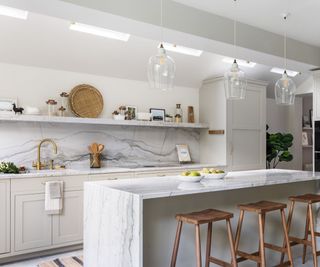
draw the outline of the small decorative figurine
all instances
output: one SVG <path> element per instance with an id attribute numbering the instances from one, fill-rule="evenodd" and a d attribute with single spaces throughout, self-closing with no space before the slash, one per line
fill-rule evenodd
<path id="1" fill-rule="evenodd" d="M 17 105 L 14 103 L 13 104 L 13 110 L 15 113 L 16 115 L 18 113 L 23 114 L 24 108 L 20 107 L 19 108 L 15 106 Z"/>

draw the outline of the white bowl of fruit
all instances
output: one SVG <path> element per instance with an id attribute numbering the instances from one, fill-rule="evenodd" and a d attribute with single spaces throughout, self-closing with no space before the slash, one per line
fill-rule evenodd
<path id="1" fill-rule="evenodd" d="M 212 168 L 208 169 L 209 168 L 204 168 L 201 172 L 201 173 L 204 177 L 206 179 L 223 179 L 227 174 L 224 170 Z"/>
<path id="2" fill-rule="evenodd" d="M 200 182 L 201 180 L 204 176 L 198 171 L 186 171 L 182 173 L 178 177 L 179 180 L 185 182 L 190 182 L 194 183 L 196 182 Z"/>

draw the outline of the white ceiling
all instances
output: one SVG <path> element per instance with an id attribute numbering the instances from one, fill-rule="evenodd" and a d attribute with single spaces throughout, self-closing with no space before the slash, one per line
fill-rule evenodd
<path id="1" fill-rule="evenodd" d="M 128 42 L 121 42 L 87 34 L 77 32 L 69 30 L 69 21 L 37 14 L 31 13 L 26 21 L 0 16 L 0 34 L 1 38 L 0 47 L 0 61 L 8 63 L 34 66 L 48 68 L 116 77 L 126 79 L 141 80 L 146 81 L 146 71 L 148 58 L 152 55 L 156 53 L 157 41 L 140 38 L 132 36 Z M 175 85 L 191 87 L 199 87 L 203 79 L 221 75 L 231 66 L 221 61 L 223 56 L 210 53 L 204 52 L 201 57 L 194 57 L 168 52 L 174 59 L 177 66 L 176 80 Z M 248 78 L 263 80 L 272 82 L 278 79 L 280 75 L 269 73 L 270 67 L 258 64 L 254 69 L 245 68 Z M 299 85 L 309 74 L 303 74 L 298 76 L 295 80 Z"/>
<path id="2" fill-rule="evenodd" d="M 320 18 L 319 14 L 320 8 L 320 0 L 238 0 L 237 3 L 236 10 L 235 7 L 234 0 L 174 0 L 174 1 L 205 11 L 228 18 L 233 19 L 235 14 L 237 18 L 240 22 L 278 34 L 283 34 L 284 30 L 282 14 L 288 11 L 291 15 L 288 20 L 287 27 L 289 37 L 300 41 L 318 46 L 320 46 L 320 30 L 319 32 Z"/>

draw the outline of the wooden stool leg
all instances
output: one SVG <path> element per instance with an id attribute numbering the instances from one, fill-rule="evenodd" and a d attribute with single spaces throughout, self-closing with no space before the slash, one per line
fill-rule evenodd
<path id="1" fill-rule="evenodd" d="M 263 228 L 263 233 L 265 230 L 265 214 L 262 214 L 262 218 Z M 260 253 L 260 241 L 259 244 L 259 256 L 261 256 Z M 257 263 L 257 267 L 260 267 L 262 265 L 259 263 Z"/>
<path id="2" fill-rule="evenodd" d="M 311 231 L 312 244 L 312 248 L 313 256 L 314 266 L 318 266 L 317 259 L 317 255 L 316 238 L 314 228 L 313 213 L 312 209 L 312 205 L 310 204 L 308 204 L 309 214 L 309 219 Z"/>
<path id="3" fill-rule="evenodd" d="M 291 227 L 292 220 L 293 214 L 295 203 L 295 201 L 291 201 L 289 211 L 287 223 L 287 227 L 288 235 L 289 235 Z M 282 251 L 281 256 L 280 264 L 283 264 L 285 255 L 284 251 L 283 253 Z M 283 248 L 287 247 L 286 246 L 286 241 L 284 238 L 283 244 Z"/>
<path id="4" fill-rule="evenodd" d="M 230 219 L 228 219 L 226 220 L 228 235 L 230 246 L 231 257 L 232 263 L 230 264 L 234 267 L 237 267 L 237 263 L 235 249 L 234 238 L 233 240 L 232 230 L 231 226 Z M 206 266 L 206 267 L 210 267 L 208 266 L 210 265 Z"/>
<path id="5" fill-rule="evenodd" d="M 171 265 L 169 266 L 174 267 L 176 266 L 176 263 L 178 251 L 180 241 L 182 226 L 182 221 L 178 221 L 177 229 L 176 234 L 174 245 L 173 252 L 171 260 Z"/>
<path id="6" fill-rule="evenodd" d="M 238 223 L 236 233 L 235 245 L 235 249 L 236 253 L 237 253 L 239 245 L 240 238 L 242 226 L 243 221 L 244 217 L 244 211 L 242 210 L 240 210 L 239 220 Z"/>
<path id="7" fill-rule="evenodd" d="M 260 247 L 260 255 L 261 263 L 261 267 L 266 267 L 265 250 L 264 242 L 264 238 L 263 221 L 263 216 L 260 212 L 259 217 L 259 231 Z"/>
<path id="8" fill-rule="evenodd" d="M 309 234 L 310 225 L 309 224 L 309 208 L 307 205 L 306 219 L 305 230 L 305 234 L 304 239 L 307 240 L 308 240 Z M 307 249 L 307 245 L 303 245 L 303 252 L 302 263 L 305 264 L 306 256 Z"/>
<path id="9" fill-rule="evenodd" d="M 280 213 L 281 213 L 282 222 L 283 230 L 285 238 L 287 251 L 289 262 L 290 260 L 290 266 L 293 266 L 293 261 L 291 251 L 290 240 L 289 242 L 288 231 L 286 221 L 284 209 L 281 209 Z"/>
<path id="10" fill-rule="evenodd" d="M 209 223 L 208 224 L 207 239 L 206 256 L 206 260 L 205 267 L 209 267 L 210 263 L 211 248 L 212 234 L 212 222 L 211 222 Z"/>
<path id="11" fill-rule="evenodd" d="M 195 227 L 196 231 L 195 229 L 196 235 L 196 255 L 197 265 L 195 266 L 200 267 L 201 267 L 202 264 L 201 259 L 201 247 L 200 230 L 200 226 L 198 223 Z"/>

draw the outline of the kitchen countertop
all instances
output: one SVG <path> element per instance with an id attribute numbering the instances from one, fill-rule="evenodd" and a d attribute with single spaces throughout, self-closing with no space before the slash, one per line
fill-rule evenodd
<path id="1" fill-rule="evenodd" d="M 230 172 L 223 180 L 202 180 L 201 183 L 189 183 L 181 182 L 177 176 L 167 177 L 159 177 L 143 178 L 138 180 L 130 179 L 111 181 L 87 182 L 90 184 L 117 190 L 137 195 L 143 199 L 148 199 L 166 197 L 202 193 L 237 189 L 290 183 L 316 180 L 320 180 L 320 173 L 315 173 L 304 171 L 283 170 L 277 169 L 272 169 L 270 170 L 258 170 L 250 171 Z M 181 185 L 186 189 L 179 189 Z"/>
<path id="2" fill-rule="evenodd" d="M 170 171 L 182 171 L 186 169 L 200 169 L 208 167 L 216 167 L 212 164 L 205 164 L 195 163 L 193 164 L 184 164 L 178 165 L 180 164 L 169 166 L 159 166 L 131 168 L 127 167 L 108 167 L 97 169 L 83 168 L 73 169 L 51 170 L 40 170 L 42 171 L 31 170 L 30 172 L 23 174 L 0 174 L 0 179 L 17 179 L 21 178 L 54 177 L 68 176 L 87 175 L 99 175 L 117 173 L 128 173 L 147 172 Z"/>

